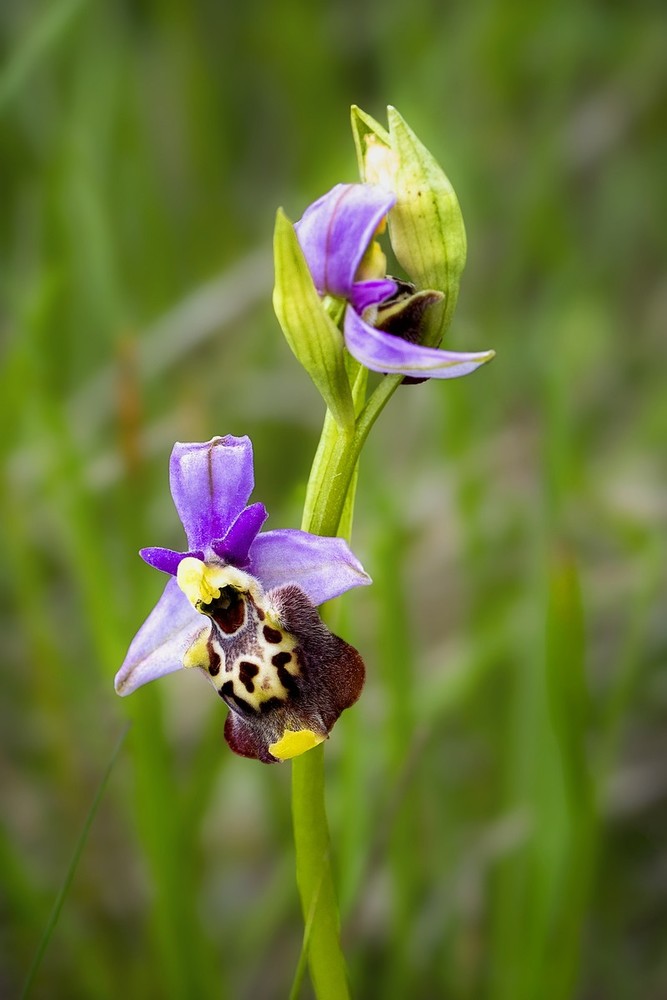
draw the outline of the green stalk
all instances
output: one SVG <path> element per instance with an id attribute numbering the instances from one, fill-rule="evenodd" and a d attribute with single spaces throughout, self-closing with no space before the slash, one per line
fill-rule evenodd
<path id="1" fill-rule="evenodd" d="M 344 956 L 341 949 L 339 915 L 331 862 L 330 842 L 326 812 L 324 784 L 324 743 L 292 761 L 292 809 L 296 859 L 296 874 L 304 918 L 310 927 L 307 946 L 311 977 L 317 1000 L 347 1000 L 349 993 Z M 378 415 L 402 380 L 402 376 L 387 376 L 380 383 L 358 416 L 352 433 L 343 432 L 328 411 L 309 480 L 302 523 L 303 530 L 321 535 L 336 536 L 344 519 L 346 526 L 351 524 L 355 472 L 363 444 Z M 362 400 L 365 388 L 365 372 L 357 378 L 354 393 Z"/>
<path id="2" fill-rule="evenodd" d="M 340 428 L 328 410 L 309 479 L 301 528 L 315 534 L 330 536 L 337 535 L 356 466 L 364 443 L 372 426 L 391 396 L 402 381 L 402 376 L 384 376 L 357 418 L 354 429 L 350 434 Z M 359 390 L 365 388 L 364 380 L 359 379 Z"/>
<path id="3" fill-rule="evenodd" d="M 329 834 L 324 795 L 324 743 L 294 759 L 292 766 L 292 809 L 296 856 L 297 882 L 305 920 L 311 914 L 311 929 L 308 944 L 308 955 L 313 986 L 318 1000 L 347 1000 L 349 993 L 345 964 L 339 938 L 339 916 L 331 863 Z"/>

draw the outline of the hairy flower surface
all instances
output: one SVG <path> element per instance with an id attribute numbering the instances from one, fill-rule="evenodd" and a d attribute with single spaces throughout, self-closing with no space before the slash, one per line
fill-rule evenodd
<path id="1" fill-rule="evenodd" d="M 268 762 L 288 759 L 324 741 L 343 709 L 354 703 L 363 687 L 364 667 L 358 651 L 325 628 L 315 606 L 371 581 L 343 539 L 316 536 L 300 530 L 284 529 L 259 533 L 268 514 L 261 503 L 246 505 L 254 486 L 252 445 L 248 437 L 225 436 L 202 443 L 175 444 L 170 461 L 171 492 L 188 541 L 184 553 L 164 548 L 145 548 L 139 554 L 150 565 L 172 576 L 157 604 L 134 639 L 114 682 L 118 693 L 125 696 L 147 682 L 183 667 L 196 667 L 206 674 L 230 710 L 225 726 L 226 741 L 236 753 Z"/>
<path id="2" fill-rule="evenodd" d="M 493 352 L 461 353 L 427 347 L 399 334 L 382 329 L 382 309 L 400 295 L 400 283 L 384 275 L 386 260 L 374 238 L 397 200 L 391 192 L 377 184 L 338 184 L 310 206 L 294 228 L 318 293 L 347 300 L 343 328 L 345 343 L 351 355 L 368 369 L 384 373 L 401 374 L 415 378 L 452 378 L 470 373 L 493 356 Z M 429 291 L 432 302 L 443 296 L 438 290 Z"/>

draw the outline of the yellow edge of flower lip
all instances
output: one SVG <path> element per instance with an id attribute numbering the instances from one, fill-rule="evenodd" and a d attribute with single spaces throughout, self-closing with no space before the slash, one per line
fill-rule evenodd
<path id="1" fill-rule="evenodd" d="M 269 746 L 269 752 L 279 760 L 286 760 L 297 756 L 313 748 L 322 742 L 326 738 L 307 729 L 296 731 L 286 730 L 281 738 Z"/>

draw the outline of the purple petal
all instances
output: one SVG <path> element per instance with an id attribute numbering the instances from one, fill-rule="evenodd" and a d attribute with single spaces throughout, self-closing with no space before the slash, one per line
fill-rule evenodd
<path id="1" fill-rule="evenodd" d="M 202 627 L 202 619 L 179 588 L 175 579 L 170 579 L 155 607 L 137 633 L 130 646 L 124 662 L 115 678 L 115 688 L 118 694 L 126 696 L 145 683 L 175 671 L 183 666 L 183 656 Z"/>
<path id="2" fill-rule="evenodd" d="M 165 548 L 157 547 L 148 547 L 140 550 L 139 555 L 150 566 L 170 575 L 175 576 L 180 562 L 187 557 L 191 557 L 204 560 L 204 551 L 179 552 Z"/>
<path id="3" fill-rule="evenodd" d="M 223 537 L 236 517 L 245 506 L 254 486 L 252 443 L 248 437 L 234 437 L 230 435 L 201 443 L 176 443 L 170 461 L 170 480 L 173 499 L 187 536 L 189 549 L 203 549 L 211 540 Z"/>
<path id="4" fill-rule="evenodd" d="M 379 186 L 362 184 L 339 184 L 309 207 L 294 227 L 316 287 L 320 294 L 328 293 L 347 298 L 351 291 L 359 264 L 379 225 L 395 202 L 395 196 Z"/>
<path id="5" fill-rule="evenodd" d="M 216 539 L 211 542 L 211 546 L 216 555 L 225 561 L 239 567 L 247 563 L 249 550 L 268 515 L 263 503 L 256 503 L 246 508 L 239 514 L 222 539 Z"/>
<path id="6" fill-rule="evenodd" d="M 318 605 L 341 594 L 354 587 L 368 584 L 372 581 L 343 539 L 317 536 L 295 529 L 280 529 L 258 535 L 252 547 L 248 571 L 258 578 L 266 590 L 288 583 L 298 584 L 314 605 Z"/>
<path id="7" fill-rule="evenodd" d="M 364 322 L 349 306 L 345 313 L 344 334 L 346 346 L 353 357 L 370 370 L 391 374 L 401 374 L 417 378 L 422 377 L 445 379 L 466 375 L 494 357 L 495 352 L 463 353 L 446 351 L 410 343 L 400 337 L 376 329 Z"/>
<path id="8" fill-rule="evenodd" d="M 396 282 L 390 279 L 376 279 L 353 284 L 349 298 L 351 303 L 356 311 L 361 314 L 368 307 L 384 301 L 396 292 L 398 286 Z"/>

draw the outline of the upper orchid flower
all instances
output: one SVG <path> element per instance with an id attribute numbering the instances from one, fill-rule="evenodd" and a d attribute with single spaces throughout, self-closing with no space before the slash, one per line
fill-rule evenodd
<path id="1" fill-rule="evenodd" d="M 426 307 L 442 298 L 440 291 L 405 292 L 407 285 L 384 276 L 385 260 L 374 238 L 397 200 L 385 187 L 372 184 L 339 184 L 308 208 L 295 228 L 299 242 L 318 292 L 347 300 L 343 329 L 345 342 L 350 354 L 366 367 L 377 372 L 399 374 L 415 378 L 453 378 L 470 373 L 493 356 L 493 352 L 465 353 L 445 351 L 415 343 L 415 320 L 421 317 Z M 397 314 L 403 312 L 404 323 L 396 322 Z"/>
<path id="2" fill-rule="evenodd" d="M 364 666 L 357 650 L 327 630 L 314 606 L 371 581 L 343 539 L 319 537 L 302 531 L 286 529 L 259 533 L 268 513 L 261 503 L 246 505 L 254 486 L 252 445 L 248 437 L 225 436 L 203 443 L 175 444 L 170 461 L 171 492 L 187 538 L 188 552 L 149 547 L 140 553 L 144 561 L 172 576 L 157 604 L 134 639 L 115 681 L 117 693 L 127 695 L 143 684 L 185 666 L 201 668 L 230 709 L 224 730 L 227 741 L 234 752 L 270 763 L 298 755 L 324 740 L 343 709 L 354 703 L 363 686 Z"/>

